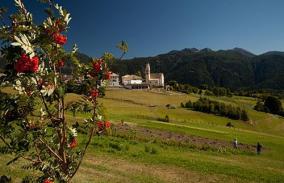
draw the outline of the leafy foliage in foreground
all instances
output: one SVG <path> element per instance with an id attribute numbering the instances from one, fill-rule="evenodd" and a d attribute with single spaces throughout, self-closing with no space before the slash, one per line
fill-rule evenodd
<path id="1" fill-rule="evenodd" d="M 67 41 L 67 36 L 63 35 L 67 32 L 69 23 L 71 19 L 70 14 L 61 6 L 57 4 L 52 0 L 42 0 L 45 4 L 47 17 L 42 24 L 38 25 L 34 23 L 32 14 L 27 10 L 22 0 L 14 0 L 16 12 L 10 15 L 12 25 L 5 25 L 0 28 L 1 55 L 5 61 L 5 75 L 1 79 L 1 85 L 13 86 L 17 92 L 14 94 L 8 94 L 0 93 L 0 135 L 1 145 L 0 149 L 1 153 L 8 153 L 13 155 L 13 159 L 8 162 L 7 165 L 15 162 L 20 159 L 24 159 L 28 162 L 22 168 L 29 169 L 33 169 L 39 172 L 38 177 L 25 177 L 24 182 L 32 181 L 50 183 L 55 181 L 64 182 L 70 182 L 78 170 L 93 136 L 97 132 L 102 132 L 111 126 L 110 122 L 105 120 L 103 113 L 103 107 L 97 103 L 97 98 L 101 95 L 104 90 L 100 89 L 110 78 L 110 73 L 107 63 L 113 59 L 112 55 L 108 53 L 98 59 L 93 59 L 87 63 L 79 63 L 76 52 L 78 49 L 75 44 L 71 52 L 66 51 L 63 46 Z M 70 81 L 76 83 L 81 83 L 84 87 L 83 103 L 75 104 L 70 107 L 74 115 L 80 106 L 86 104 L 82 109 L 92 113 L 87 117 L 82 122 L 81 128 L 85 129 L 84 133 L 89 135 L 84 145 L 79 147 L 77 137 L 78 125 L 68 123 L 66 119 L 65 97 L 67 87 L 62 72 L 65 62 L 72 62 L 72 72 L 73 76 Z M 127 47 L 123 46 L 123 55 L 127 51 Z"/>

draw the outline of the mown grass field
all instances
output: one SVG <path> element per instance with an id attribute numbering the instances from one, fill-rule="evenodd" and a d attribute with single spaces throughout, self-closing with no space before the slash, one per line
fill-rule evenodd
<path id="1" fill-rule="evenodd" d="M 198 100 L 198 95 L 187 95 L 173 92 L 153 91 L 141 91 L 116 89 L 106 91 L 106 96 L 99 101 L 105 106 L 107 116 L 118 127 L 122 120 L 131 130 L 118 133 L 113 128 L 113 136 L 95 136 L 83 164 L 73 182 L 200 182 L 284 182 L 284 118 L 274 115 L 253 111 L 256 99 L 244 97 L 211 97 L 212 99 L 240 106 L 248 111 L 251 121 L 247 123 L 209 114 L 202 113 L 185 109 L 179 107 L 181 102 Z M 0 174 L 12 175 L 14 177 L 20 177 L 34 172 L 21 171 L 17 169 L 23 161 L 15 165 L 5 166 L 8 156 L 0 156 Z M 222 148 L 213 145 L 220 142 L 230 144 L 235 137 L 239 142 L 251 147 L 250 151 L 235 150 L 229 146 Z M 202 139 L 202 143 L 198 145 L 199 141 L 195 142 L 184 142 L 173 140 L 172 136 L 195 137 Z M 258 142 L 265 146 L 261 155 L 255 155 L 254 146 Z M 80 96 L 68 93 L 67 102 L 78 100 Z M 169 123 L 159 121 L 158 118 L 164 118 L 166 114 L 171 119 Z M 230 120 L 236 128 L 229 128 L 225 126 Z M 88 114 L 77 114 L 78 121 Z M 171 104 L 176 109 L 167 109 L 166 104 Z M 81 145 L 85 142 L 84 137 L 80 136 Z M 137 129 L 142 129 L 143 133 L 138 135 Z M 75 120 L 69 113 L 70 122 Z M 213 144 L 207 143 L 213 140 Z"/>

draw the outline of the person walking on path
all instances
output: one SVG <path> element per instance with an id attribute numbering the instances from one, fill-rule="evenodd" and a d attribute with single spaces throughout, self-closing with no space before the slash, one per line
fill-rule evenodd
<path id="1" fill-rule="evenodd" d="M 238 147 L 238 142 L 236 137 L 233 142 L 233 147 L 236 148 Z"/>
<path id="2" fill-rule="evenodd" d="M 260 154 L 262 149 L 262 145 L 258 142 L 257 141 L 256 149 L 258 156 Z"/>

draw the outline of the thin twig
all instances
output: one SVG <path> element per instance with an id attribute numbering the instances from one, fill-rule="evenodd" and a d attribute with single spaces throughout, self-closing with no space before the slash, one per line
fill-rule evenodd
<path id="1" fill-rule="evenodd" d="M 5 138 L 0 135 L 0 139 L 9 147 L 7 148 L 11 148 L 10 144 L 7 143 L 5 139 Z"/>
<path id="2" fill-rule="evenodd" d="M 39 137 L 40 142 L 42 142 L 48 149 L 56 158 L 62 162 L 63 162 L 62 158 L 52 149 L 49 145 L 40 138 Z"/>
<path id="3" fill-rule="evenodd" d="M 95 131 L 95 123 L 94 125 L 93 123 L 94 126 L 91 128 L 89 137 L 81 156 L 82 157 L 79 162 L 75 170 L 69 178 L 72 179 L 73 176 L 75 175 L 79 168 L 83 160 L 84 155 L 85 156 L 87 149 L 90 144 Z M 96 110 L 97 103 L 98 102 L 94 101 L 94 107 L 93 118 L 93 122 L 95 122 Z"/>
<path id="4" fill-rule="evenodd" d="M 127 52 L 123 52 L 119 59 L 117 60 L 121 61 L 122 60 L 126 53 Z"/>
<path id="5" fill-rule="evenodd" d="M 79 162 L 75 170 L 69 178 L 72 179 L 73 176 L 75 175 L 79 168 L 83 160 L 84 155 L 85 156 L 87 148 L 88 148 L 89 144 L 90 144 L 95 131 L 95 125 L 90 131 L 92 132 L 90 133 L 88 141 L 82 153 L 82 154 L 81 158 L 82 157 Z"/>
<path id="6" fill-rule="evenodd" d="M 49 109 L 43 95 L 39 89 L 39 87 L 38 89 L 39 83 L 36 77 L 34 77 L 37 84 L 37 88 L 40 94 L 41 98 L 42 101 L 44 105 L 50 119 L 52 122 L 53 116 L 49 110 Z"/>

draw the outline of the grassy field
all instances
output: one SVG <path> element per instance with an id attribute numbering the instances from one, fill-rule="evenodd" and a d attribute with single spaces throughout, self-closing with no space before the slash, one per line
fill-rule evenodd
<path id="1" fill-rule="evenodd" d="M 73 182 L 201 182 L 284 182 L 284 119 L 278 116 L 259 112 L 253 110 L 256 100 L 252 98 L 242 97 L 211 97 L 212 99 L 240 106 L 248 111 L 251 121 L 247 123 L 209 114 L 202 113 L 185 109 L 179 107 L 181 102 L 198 100 L 198 95 L 187 95 L 173 92 L 153 91 L 141 91 L 116 89 L 106 91 L 106 96 L 99 101 L 105 106 L 107 116 L 115 125 L 112 136 L 106 136 L 94 137 L 93 141 L 83 165 Z M 18 178 L 32 172 L 19 171 L 17 167 L 22 163 L 6 166 L 5 161 L 9 156 L 0 156 L 1 167 L 0 174 L 12 175 Z M 236 150 L 231 147 L 231 141 L 236 137 L 241 144 L 246 148 Z M 264 147 L 262 155 L 256 155 L 254 146 L 259 141 Z M 67 102 L 78 100 L 80 96 L 68 93 Z M 169 123 L 159 121 L 167 115 L 171 118 Z M 236 128 L 229 128 L 225 126 L 230 120 Z M 89 114 L 82 114 L 77 115 L 78 120 Z M 167 109 L 166 104 L 174 105 L 174 109 Z M 80 136 L 81 144 L 84 144 L 84 137 Z M 69 113 L 69 121 L 74 120 Z M 116 130 L 119 126 L 123 130 Z M 120 125 L 123 120 L 125 125 Z"/>

